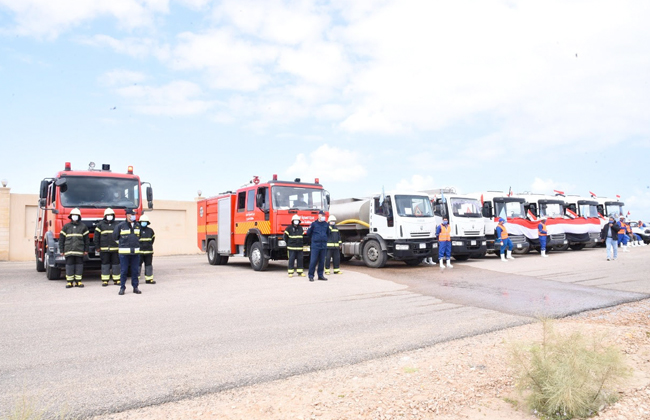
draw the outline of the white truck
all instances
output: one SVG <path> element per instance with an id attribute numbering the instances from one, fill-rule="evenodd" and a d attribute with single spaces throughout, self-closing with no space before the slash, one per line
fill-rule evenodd
<path id="1" fill-rule="evenodd" d="M 524 209 L 525 199 L 511 196 L 501 191 L 486 191 L 467 195 L 480 201 L 482 206 L 482 210 L 485 226 L 485 234 L 487 245 L 487 253 L 494 253 L 498 255 L 501 252 L 499 247 L 495 248 L 496 228 L 500 217 L 507 219 L 506 228 L 508 229 L 509 237 L 513 243 L 513 252 L 520 254 L 529 252 L 530 244 L 525 235 L 520 228 L 527 223 L 526 214 Z"/>
<path id="2" fill-rule="evenodd" d="M 336 217 L 342 241 L 342 260 L 348 260 L 352 258 L 362 259 L 367 266 L 375 268 L 382 268 L 389 258 L 402 261 L 409 265 L 418 265 L 426 258 L 437 254 L 437 242 L 435 238 L 435 221 L 428 195 L 423 193 L 395 192 L 388 194 L 379 194 L 372 197 L 331 200 L 329 212 Z"/>
<path id="3" fill-rule="evenodd" d="M 617 199 L 613 199 L 604 197 L 602 198 L 600 197 L 595 199 L 598 203 L 597 206 L 597 210 L 601 216 L 602 215 L 604 220 L 602 224 L 605 224 L 608 217 L 613 216 L 618 220 L 620 215 L 625 215 L 623 211 L 624 203 Z"/>
<path id="4" fill-rule="evenodd" d="M 487 251 L 487 243 L 485 235 L 485 223 L 482 213 L 481 202 L 473 197 L 458 195 L 454 187 L 446 188 L 434 189 L 425 191 L 431 198 L 436 225 L 440 225 L 443 218 L 447 218 L 451 229 L 451 239 L 452 245 L 451 254 L 457 261 L 464 261 L 470 258 L 481 258 L 485 256 Z M 438 259 L 436 254 L 433 259 Z"/>
<path id="5" fill-rule="evenodd" d="M 531 248 L 540 249 L 538 230 L 539 221 L 534 220 L 543 216 L 547 216 L 547 250 L 551 249 L 557 251 L 565 251 L 569 248 L 570 244 L 567 238 L 567 232 L 571 232 L 575 229 L 566 226 L 571 223 L 565 215 L 565 202 L 564 197 L 524 192 L 514 196 L 525 199 L 524 209 L 527 215 L 529 211 L 534 217 L 529 224 L 530 229 L 525 232 L 527 239 L 531 243 Z"/>
<path id="6" fill-rule="evenodd" d="M 590 248 L 595 247 L 600 241 L 600 230 L 606 218 L 598 211 L 598 202 L 596 199 L 583 197 L 576 195 L 567 195 L 565 198 L 567 211 L 571 211 L 579 217 L 592 222 L 590 228 L 585 232 L 566 234 L 572 249 L 580 249 L 585 247 Z"/>

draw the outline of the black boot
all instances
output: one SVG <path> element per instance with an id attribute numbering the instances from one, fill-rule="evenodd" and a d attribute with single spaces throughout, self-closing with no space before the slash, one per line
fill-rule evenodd
<path id="1" fill-rule="evenodd" d="M 138 288 L 134 288 L 133 293 L 137 294 L 141 294 L 142 293 Z"/>

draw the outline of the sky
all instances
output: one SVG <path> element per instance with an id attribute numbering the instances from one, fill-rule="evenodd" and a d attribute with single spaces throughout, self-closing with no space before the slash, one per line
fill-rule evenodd
<path id="1" fill-rule="evenodd" d="M 555 189 L 578 195 L 620 196 L 632 218 L 650 219 L 650 29 L 650 1 L 550 0 L 539 2 L 508 0 L 295 0 L 86 0 L 0 0 L 0 176 L 15 193 L 37 193 L 40 180 L 54 175 L 68 161 L 81 170 L 90 162 L 109 163 L 114 171 L 125 171 L 129 164 L 143 180 L 151 182 L 157 199 L 186 200 L 236 189 L 253 178 L 319 180 L 334 198 L 358 197 L 396 189 L 421 190 L 452 186 L 462 193 L 496 190 L 552 194 Z"/>

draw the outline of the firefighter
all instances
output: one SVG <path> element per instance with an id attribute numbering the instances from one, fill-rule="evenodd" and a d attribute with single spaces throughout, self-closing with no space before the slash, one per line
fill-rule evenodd
<path id="1" fill-rule="evenodd" d="M 500 218 L 496 230 L 496 243 L 500 243 L 500 252 L 501 260 L 505 262 L 509 259 L 515 259 L 512 256 L 513 245 L 511 239 L 509 239 L 508 233 L 505 224 L 506 220 L 504 218 Z M 507 259 L 505 253 L 507 247 Z"/>
<path id="2" fill-rule="evenodd" d="M 89 230 L 85 223 L 81 223 L 81 214 L 79 208 L 74 208 L 67 217 L 72 221 L 64 225 L 60 233 L 59 243 L 61 254 L 65 256 L 66 264 L 66 279 L 67 281 L 66 288 L 75 287 L 84 287 L 82 280 L 84 257 L 88 254 L 89 248 Z"/>
<path id="3" fill-rule="evenodd" d="M 126 212 L 127 220 L 118 224 L 113 233 L 113 237 L 118 243 L 118 248 L 121 270 L 121 277 L 120 275 L 121 285 L 119 295 L 125 295 L 126 280 L 129 269 L 131 273 L 131 282 L 134 294 L 142 294 L 138 287 L 139 283 L 138 275 L 140 258 L 139 251 L 140 226 L 136 219 L 134 211 L 127 207 Z"/>
<path id="4" fill-rule="evenodd" d="M 618 245 L 622 247 L 623 252 L 630 252 L 627 248 L 627 246 L 629 238 L 627 235 L 628 229 L 628 225 L 625 221 L 625 218 L 622 214 L 619 218 L 619 224 L 621 229 L 619 230 L 618 237 Z"/>
<path id="5" fill-rule="evenodd" d="M 111 270 L 112 272 L 112 280 L 115 285 L 120 285 L 120 263 L 118 253 L 118 244 L 113 238 L 113 232 L 118 223 L 115 220 L 115 213 L 111 208 L 107 208 L 104 212 L 104 218 L 96 226 L 94 234 L 94 242 L 96 253 L 100 254 L 101 264 L 101 278 L 103 287 L 108 286 L 108 283 L 111 278 Z"/>
<path id="6" fill-rule="evenodd" d="M 451 229 L 448 222 L 448 219 L 445 217 L 442 222 L 442 224 L 437 226 L 436 231 L 436 236 L 438 237 L 439 255 L 439 260 L 440 268 L 443 269 L 445 268 L 444 263 L 445 256 L 447 260 L 447 268 L 453 268 L 451 261 Z"/>
<path id="7" fill-rule="evenodd" d="M 318 215 L 318 219 L 312 223 L 306 233 L 306 235 L 310 240 L 311 244 L 310 251 L 310 262 L 308 275 L 310 283 L 314 281 L 314 275 L 317 267 L 318 280 L 328 281 L 324 276 L 324 266 L 327 249 L 327 242 L 330 228 L 325 219 L 325 213 L 321 210 Z"/>
<path id="8" fill-rule="evenodd" d="M 547 216 L 543 215 L 540 219 L 538 226 L 538 233 L 540 244 L 540 252 L 542 257 L 547 257 L 546 253 L 546 249 L 547 239 L 548 234 L 546 222 L 547 220 Z"/>
<path id="9" fill-rule="evenodd" d="M 303 267 L 304 255 L 303 249 L 304 243 L 304 232 L 302 227 L 300 226 L 301 220 L 299 215 L 295 214 L 291 220 L 291 224 L 284 232 L 284 239 L 287 245 L 288 259 L 288 276 L 293 278 L 294 270 L 294 262 L 296 267 L 295 272 L 299 276 L 304 277 Z"/>
<path id="10" fill-rule="evenodd" d="M 340 233 L 336 225 L 336 218 L 334 215 L 330 215 L 328 221 L 330 229 L 329 231 L 327 243 L 327 253 L 325 265 L 325 269 L 329 270 L 329 274 L 342 274 L 340 267 L 340 249 L 342 242 Z M 332 268 L 330 271 L 330 261 L 332 261 Z"/>
<path id="11" fill-rule="evenodd" d="M 140 243 L 140 257 L 139 272 L 144 263 L 144 275 L 146 284 L 157 284 L 153 277 L 153 272 L 152 261 L 154 252 L 153 248 L 153 244 L 155 240 L 155 232 L 150 226 L 151 223 L 147 215 L 142 215 L 139 221 L 141 227 L 139 243 Z"/>

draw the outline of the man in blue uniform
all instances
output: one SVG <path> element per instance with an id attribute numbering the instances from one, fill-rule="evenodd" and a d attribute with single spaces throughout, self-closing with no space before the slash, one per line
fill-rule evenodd
<path id="1" fill-rule="evenodd" d="M 505 262 L 509 259 L 515 259 L 512 256 L 513 245 L 511 240 L 509 237 L 505 224 L 506 220 L 503 218 L 499 218 L 498 224 L 496 228 L 496 239 L 497 243 L 500 243 L 500 252 L 501 260 Z M 506 256 L 506 248 L 507 250 L 507 259 Z"/>
<path id="2" fill-rule="evenodd" d="M 440 268 L 444 270 L 444 261 L 446 257 L 448 268 L 453 268 L 451 261 L 451 231 L 450 227 L 448 223 L 448 219 L 444 217 L 441 225 L 437 226 L 436 231 L 436 235 L 438 239 L 439 253 L 439 260 Z"/>
<path id="3" fill-rule="evenodd" d="M 321 210 L 318 216 L 318 220 L 312 223 L 306 233 L 306 236 L 311 239 L 310 252 L 310 262 L 308 274 L 309 280 L 313 282 L 317 263 L 318 265 L 317 273 L 318 275 L 318 280 L 326 281 L 328 279 L 324 277 L 324 271 L 325 259 L 327 252 L 327 242 L 330 229 L 328 224 L 325 219 L 325 212 Z"/>
<path id="4" fill-rule="evenodd" d="M 140 294 L 141 292 L 138 287 L 139 283 L 138 277 L 140 265 L 140 245 L 139 241 L 140 237 L 140 226 L 136 219 L 133 209 L 126 208 L 126 220 L 117 225 L 113 233 L 113 237 L 118 243 L 118 251 L 120 262 L 121 273 L 120 282 L 121 287 L 118 295 L 124 295 L 125 293 L 127 275 L 129 268 L 131 273 L 131 281 L 133 289 L 133 293 Z"/>
<path id="5" fill-rule="evenodd" d="M 543 215 L 540 219 L 538 226 L 538 233 L 540 244 L 540 251 L 542 257 L 547 257 L 546 252 L 546 246 L 548 233 L 547 228 L 546 222 L 547 220 L 547 216 Z"/>

